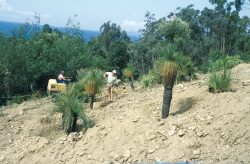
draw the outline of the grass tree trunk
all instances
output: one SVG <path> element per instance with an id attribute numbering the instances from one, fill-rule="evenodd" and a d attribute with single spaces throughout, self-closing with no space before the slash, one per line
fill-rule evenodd
<path id="1" fill-rule="evenodd" d="M 64 113 L 63 112 L 62 119 L 62 127 L 67 134 L 72 133 L 70 132 L 74 132 L 76 131 L 76 127 L 77 119 L 78 119 L 77 115 L 73 114 L 73 115 L 68 114 L 70 115 L 68 115 Z"/>
<path id="2" fill-rule="evenodd" d="M 130 78 L 130 85 L 133 92 L 134 90 L 134 79 L 132 78 Z"/>
<path id="3" fill-rule="evenodd" d="M 95 96 L 89 96 L 90 108 L 93 109 L 94 97 Z"/>
<path id="4" fill-rule="evenodd" d="M 164 119 L 168 117 L 169 116 L 169 112 L 172 96 L 172 91 L 173 87 L 169 87 L 165 86 L 164 88 L 163 99 L 162 114 L 162 119 Z"/>
<path id="5" fill-rule="evenodd" d="M 74 115 L 72 125 L 71 132 L 75 132 L 76 130 L 77 119 L 78 119 L 77 115 Z"/>

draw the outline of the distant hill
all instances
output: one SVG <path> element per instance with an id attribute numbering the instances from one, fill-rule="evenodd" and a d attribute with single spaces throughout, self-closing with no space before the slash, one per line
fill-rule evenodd
<path id="1" fill-rule="evenodd" d="M 2 33 L 7 36 L 12 36 L 19 28 L 24 23 L 10 22 L 0 21 L 0 33 Z M 87 41 L 88 41 L 92 38 L 99 36 L 100 32 L 99 31 L 83 30 L 82 29 L 84 39 Z M 135 41 L 139 39 L 139 35 L 137 33 L 133 32 L 128 32 L 128 35 L 132 41 Z M 65 32 L 65 28 L 61 27 L 55 27 L 51 26 L 52 29 L 57 29 L 62 32 Z"/>

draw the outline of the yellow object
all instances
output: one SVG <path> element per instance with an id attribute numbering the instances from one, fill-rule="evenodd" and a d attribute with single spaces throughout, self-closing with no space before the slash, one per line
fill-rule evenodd
<path id="1" fill-rule="evenodd" d="M 47 89 L 48 96 L 49 95 L 52 93 L 56 93 L 59 92 L 66 91 L 66 84 L 61 83 L 57 83 L 56 79 L 49 79 Z"/>

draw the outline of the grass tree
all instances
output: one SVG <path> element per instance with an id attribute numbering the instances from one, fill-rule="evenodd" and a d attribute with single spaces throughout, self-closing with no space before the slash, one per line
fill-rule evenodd
<path id="1" fill-rule="evenodd" d="M 176 62 L 172 61 L 166 61 L 163 66 L 162 69 L 162 74 L 164 81 L 164 88 L 163 99 L 162 114 L 162 118 L 164 119 L 168 117 L 169 113 L 170 106 L 172 98 L 172 92 L 174 84 L 176 79 L 177 73 L 177 67 L 178 69 Z"/>
<path id="2" fill-rule="evenodd" d="M 62 127 L 64 131 L 68 134 L 71 132 L 77 131 L 76 130 L 77 120 L 80 118 L 83 122 L 83 127 L 86 129 L 90 127 L 91 126 L 91 122 L 87 117 L 84 112 L 84 109 L 81 100 L 76 96 L 79 95 L 75 93 L 76 91 L 74 88 L 74 86 L 69 86 L 68 90 L 65 92 L 60 93 L 57 97 L 55 101 L 56 105 L 56 112 L 58 112 L 62 113 Z"/>
<path id="3" fill-rule="evenodd" d="M 96 94 L 99 93 L 100 89 L 103 84 L 102 72 L 98 70 L 89 70 L 87 74 L 86 75 L 83 80 L 84 82 L 84 89 L 86 94 L 89 98 L 90 108 L 93 109 L 94 99 Z"/>
<path id="4" fill-rule="evenodd" d="M 130 84 L 131 87 L 134 92 L 134 78 L 135 72 L 133 68 L 132 67 L 128 67 L 124 69 L 123 74 L 124 77 L 129 80 Z"/>
<path id="5" fill-rule="evenodd" d="M 225 56 L 223 57 L 222 57 L 213 63 L 211 65 L 211 72 L 208 83 L 209 87 L 209 91 L 214 93 L 225 92 L 230 91 L 231 90 L 232 76 L 231 78 L 230 67 L 231 69 L 234 65 L 238 64 L 236 59 L 229 57 Z"/>

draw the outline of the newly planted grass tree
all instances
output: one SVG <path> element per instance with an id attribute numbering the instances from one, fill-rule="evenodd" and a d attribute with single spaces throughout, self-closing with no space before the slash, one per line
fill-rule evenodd
<path id="1" fill-rule="evenodd" d="M 103 84 L 102 72 L 98 70 L 89 70 L 87 74 L 86 75 L 83 80 L 84 82 L 84 88 L 86 95 L 88 95 L 89 98 L 90 108 L 93 109 L 94 99 L 96 94 L 99 93 L 100 89 Z"/>
<path id="2" fill-rule="evenodd" d="M 128 67 L 124 69 L 123 74 L 124 77 L 129 80 L 130 84 L 132 90 L 134 91 L 134 78 L 135 72 L 133 68 L 132 67 Z"/>
<path id="3" fill-rule="evenodd" d="M 82 103 L 80 99 L 78 99 L 77 95 L 75 92 L 74 86 L 69 86 L 67 92 L 63 92 L 58 95 L 55 101 L 56 103 L 56 112 L 58 112 L 62 113 L 62 127 L 64 131 L 68 134 L 71 132 L 77 131 L 76 130 L 77 120 L 80 118 L 83 122 L 83 127 L 85 130 L 91 126 L 91 121 L 86 117 Z"/>
<path id="4" fill-rule="evenodd" d="M 164 88 L 163 99 L 162 114 L 162 118 L 164 119 L 168 117 L 169 113 L 170 106 L 172 98 L 172 92 L 175 80 L 176 80 L 177 72 L 177 68 L 178 70 L 177 64 L 173 61 L 167 61 L 163 66 L 162 70 L 162 74 L 164 81 Z"/>
<path id="5" fill-rule="evenodd" d="M 231 90 L 231 85 L 232 79 L 230 71 L 231 70 L 227 69 L 232 67 L 230 61 L 227 57 L 225 57 L 219 60 L 218 60 L 212 64 L 211 69 L 211 75 L 210 75 L 208 84 L 209 86 L 209 92 L 215 92 L 217 93 L 222 92 L 226 92 Z"/>

